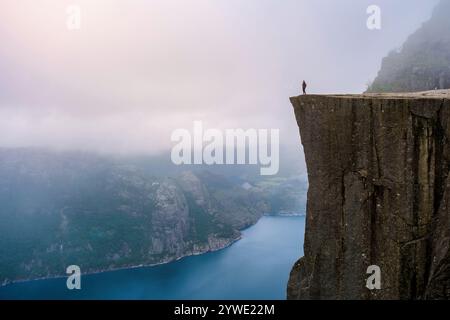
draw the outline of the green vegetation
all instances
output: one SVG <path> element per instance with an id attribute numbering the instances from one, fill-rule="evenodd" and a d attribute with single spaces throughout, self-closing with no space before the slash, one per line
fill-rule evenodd
<path id="1" fill-rule="evenodd" d="M 401 50 L 391 52 L 387 57 L 383 59 L 382 66 L 377 77 L 369 87 L 367 92 L 407 92 L 422 91 L 438 89 L 446 89 L 450 88 L 450 21 L 450 1 L 442 1 L 435 10 L 431 20 L 427 22 L 416 32 L 408 38 Z"/>
<path id="2" fill-rule="evenodd" d="M 290 200 L 285 206 L 296 208 L 295 196 L 307 189 L 292 179 L 259 180 L 249 188 L 244 188 L 239 180 L 231 181 L 223 176 L 204 171 L 200 172 L 186 172 L 174 178 L 154 177 L 137 165 L 131 165 L 92 155 L 77 153 L 57 153 L 23 149 L 0 149 L 0 285 L 10 281 L 60 275 L 65 275 L 66 266 L 74 264 L 79 265 L 83 273 L 139 265 L 161 263 L 187 255 L 221 247 L 239 237 L 240 230 L 257 222 L 262 215 L 283 208 L 282 201 Z"/>

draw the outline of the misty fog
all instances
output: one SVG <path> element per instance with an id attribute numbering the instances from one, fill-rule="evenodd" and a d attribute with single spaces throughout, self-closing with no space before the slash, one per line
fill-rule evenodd
<path id="1" fill-rule="evenodd" d="M 300 150 L 298 131 L 288 97 L 299 94 L 302 79 L 308 81 L 308 93 L 359 93 L 365 90 L 367 82 L 375 78 L 383 57 L 391 50 L 399 47 L 410 34 L 429 18 L 436 1 L 423 0 L 405 1 L 379 0 L 375 1 L 325 0 L 175 0 L 133 1 L 91 0 L 66 1 L 54 0 L 4 0 L 0 6 L 0 147 L 46 147 L 132 154 L 137 153 L 154 154 L 171 149 L 170 133 L 177 128 L 191 129 L 194 120 L 202 120 L 209 128 L 280 128 L 282 144 L 293 150 Z M 66 6 L 75 2 L 82 10 L 80 30 L 68 30 L 66 26 Z M 382 30 L 368 30 L 366 8 L 374 3 L 381 8 Z"/>

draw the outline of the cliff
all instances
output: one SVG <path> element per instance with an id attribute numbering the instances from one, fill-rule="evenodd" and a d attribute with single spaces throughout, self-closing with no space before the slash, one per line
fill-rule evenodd
<path id="1" fill-rule="evenodd" d="M 288 285 L 288 299 L 450 299 L 450 217 L 448 204 L 450 200 L 450 178 L 448 174 L 450 162 L 450 90 L 406 94 L 379 94 L 322 96 L 310 95 L 291 98 L 304 147 L 309 179 L 306 231 L 304 249 L 305 255 L 293 266 Z M 381 268 L 381 290 L 366 289 L 367 267 L 375 264 Z"/>
<path id="2" fill-rule="evenodd" d="M 186 256 L 222 249 L 240 238 L 240 230 L 256 223 L 263 214 L 271 211 L 266 198 L 259 188 L 246 189 L 223 176 L 205 172 L 194 172 L 188 171 L 173 177 L 155 177 L 141 167 L 129 164 L 132 160 L 126 159 L 120 161 L 97 155 L 74 152 L 58 152 L 30 149 L 0 149 L 0 285 L 16 281 L 65 275 L 66 266 L 73 264 L 79 265 L 83 274 L 143 265 L 152 265 L 168 262 Z"/>
<path id="3" fill-rule="evenodd" d="M 446 89 L 450 88 L 450 19 L 448 19 L 450 12 L 450 0 L 442 0 L 436 7 L 430 20 L 426 22 L 406 40 L 401 49 L 392 52 L 383 59 L 381 68 L 376 78 L 372 84 L 368 89 L 368 92 L 409 92 L 438 89 Z"/>

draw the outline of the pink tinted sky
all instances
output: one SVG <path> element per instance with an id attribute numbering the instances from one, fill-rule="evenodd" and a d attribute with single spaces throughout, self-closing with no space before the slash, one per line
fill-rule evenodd
<path id="1" fill-rule="evenodd" d="M 207 127 L 222 128 L 280 128 L 282 143 L 298 148 L 298 134 L 288 97 L 298 93 L 301 80 L 307 79 L 310 92 L 323 93 L 362 92 L 368 81 L 376 76 L 382 57 L 402 44 L 406 37 L 430 17 L 435 1 L 423 0 L 404 1 L 396 0 L 282 0 L 73 0 L 1 0 L 0 8 L 0 147 L 39 146 L 130 153 L 157 153 L 171 148 L 170 133 L 177 128 L 191 128 L 194 120 L 203 120 Z M 370 32 L 366 27 L 366 8 L 373 3 L 382 8 L 382 30 Z M 66 27 L 66 7 L 70 4 L 79 5 L 82 10 L 81 30 L 69 31 Z"/>

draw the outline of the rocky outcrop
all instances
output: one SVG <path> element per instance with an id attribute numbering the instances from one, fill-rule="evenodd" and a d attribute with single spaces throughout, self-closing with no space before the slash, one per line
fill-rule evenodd
<path id="1" fill-rule="evenodd" d="M 414 94 L 379 94 L 328 96 L 307 95 L 291 98 L 304 147 L 309 179 L 306 232 L 304 248 L 305 256 L 296 263 L 291 272 L 288 287 L 288 299 L 450 299 L 450 178 L 448 174 L 450 162 L 450 91 L 435 91 Z M 367 268 L 375 264 L 381 268 L 381 289 L 370 290 L 366 288 Z"/>
<path id="2" fill-rule="evenodd" d="M 0 149 L 0 285 L 16 281 L 65 275 L 66 266 L 73 264 L 79 265 L 84 273 L 96 272 L 145 265 L 152 265 L 169 262 L 187 256 L 222 249 L 240 238 L 240 230 L 253 223 L 270 210 L 263 193 L 259 190 L 244 190 L 239 183 L 229 181 L 225 176 L 202 172 L 187 172 L 173 177 L 153 176 L 129 160 L 116 160 L 90 154 L 57 152 L 29 149 Z"/>
<path id="3" fill-rule="evenodd" d="M 435 9 L 430 20 L 425 23 L 415 32 L 409 37 L 399 50 L 393 51 L 383 59 L 381 68 L 376 78 L 368 88 L 368 92 L 409 92 L 438 89 L 446 89 L 450 88 L 450 19 L 448 18 L 450 14 L 450 0 L 441 0 Z"/>

